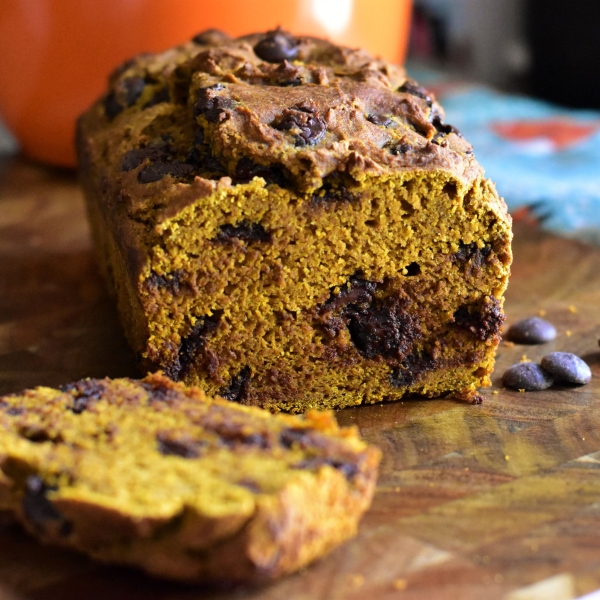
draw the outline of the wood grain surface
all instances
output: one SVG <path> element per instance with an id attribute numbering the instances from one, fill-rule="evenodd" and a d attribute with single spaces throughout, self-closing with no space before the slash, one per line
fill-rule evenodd
<path id="1" fill-rule="evenodd" d="M 556 341 L 545 345 L 530 347 L 501 344 L 493 387 L 483 391 L 486 400 L 479 407 L 453 400 L 417 400 L 349 409 L 336 413 L 341 424 L 357 424 L 364 436 L 385 452 L 373 507 L 363 520 L 358 537 L 304 571 L 272 585 L 256 589 L 210 590 L 158 581 L 133 570 L 98 565 L 74 553 L 39 546 L 12 524 L 0 524 L 0 600 L 136 600 L 223 600 L 230 598 L 249 600 L 404 600 L 445 599 L 569 600 L 600 588 L 600 287 L 600 250 L 545 234 L 529 226 L 516 227 L 515 262 L 506 307 L 509 322 L 544 311 L 560 332 Z M 95 266 L 81 196 L 74 175 L 15 161 L 0 163 L 0 394 L 38 385 L 56 385 L 85 376 L 135 376 L 135 367 Z M 528 393 L 507 391 L 499 385 L 502 370 L 524 356 L 534 361 L 553 349 L 575 352 L 589 362 L 595 375 L 589 386 Z"/>

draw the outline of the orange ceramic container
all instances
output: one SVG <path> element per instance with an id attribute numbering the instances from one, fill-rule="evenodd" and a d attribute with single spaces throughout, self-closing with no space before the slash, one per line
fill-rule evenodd
<path id="1" fill-rule="evenodd" d="M 0 0 L 0 115 L 19 141 L 25 154 L 41 161 L 64 166 L 75 166 L 73 140 L 75 120 L 104 90 L 108 73 L 122 61 L 142 51 L 159 51 L 188 39 L 201 30 L 216 27 L 234 35 L 275 28 L 278 24 L 295 33 L 323 36 L 350 46 L 361 46 L 396 63 L 403 61 L 408 35 L 411 0 Z"/>

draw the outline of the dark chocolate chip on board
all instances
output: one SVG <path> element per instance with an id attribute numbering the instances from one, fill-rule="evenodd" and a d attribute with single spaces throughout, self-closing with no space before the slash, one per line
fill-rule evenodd
<path id="1" fill-rule="evenodd" d="M 553 376 L 544 369 L 541 365 L 533 363 L 517 363 L 505 371 L 502 380 L 504 385 L 511 389 L 529 391 L 539 391 L 544 390 L 552 386 L 554 382 Z"/>
<path id="2" fill-rule="evenodd" d="M 541 361 L 542 367 L 552 375 L 557 383 L 565 383 L 577 385 L 584 385 L 590 382 L 592 377 L 591 370 L 587 363 L 577 356 L 571 353 L 565 352 L 552 352 L 543 357 Z"/>
<path id="3" fill-rule="evenodd" d="M 294 37 L 278 28 L 278 29 L 267 32 L 262 40 L 257 43 L 254 47 L 254 51 L 258 57 L 267 62 L 274 63 L 279 63 L 285 60 L 294 60 L 298 53 L 298 42 Z"/>
<path id="4" fill-rule="evenodd" d="M 511 325 L 508 330 L 506 335 L 506 339 L 515 343 L 522 344 L 542 344 L 554 340 L 557 334 L 556 328 L 549 322 L 539 317 L 531 317 L 519 321 Z"/>

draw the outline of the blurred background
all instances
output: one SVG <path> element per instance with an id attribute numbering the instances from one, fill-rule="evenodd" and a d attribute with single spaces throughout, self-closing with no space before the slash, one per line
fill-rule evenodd
<path id="1" fill-rule="evenodd" d="M 551 230 L 600 242 L 600 4 L 599 0 L 306 0 L 7 0 L 0 0 L 0 156 L 18 152 L 41 162 L 68 167 L 74 166 L 73 121 L 104 89 L 107 74 L 127 57 L 142 51 L 158 51 L 189 38 L 205 28 L 216 27 L 235 35 L 282 25 L 293 32 L 320 35 L 350 46 L 361 46 L 394 62 L 405 62 L 409 74 L 434 91 L 446 109 L 446 118 L 473 143 L 476 155 L 517 217 L 536 220 Z"/>

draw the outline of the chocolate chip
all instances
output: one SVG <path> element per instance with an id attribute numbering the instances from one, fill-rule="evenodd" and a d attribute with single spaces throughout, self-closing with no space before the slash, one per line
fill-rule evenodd
<path id="1" fill-rule="evenodd" d="M 553 352 L 541 358 L 541 366 L 554 377 L 556 382 L 580 385 L 585 385 L 591 381 L 592 375 L 590 368 L 587 363 L 577 356 L 571 353 L 563 352 Z"/>
<path id="2" fill-rule="evenodd" d="M 175 438 L 164 432 L 159 432 L 156 438 L 159 453 L 165 456 L 176 456 L 189 459 L 199 457 L 201 453 L 201 447 L 206 444 L 200 441 L 195 441 L 187 437 Z"/>
<path id="3" fill-rule="evenodd" d="M 205 140 L 204 130 L 200 127 L 198 127 L 195 132 L 194 135 L 194 139 L 193 141 L 194 145 L 199 146 L 203 144 L 204 144 Z"/>
<path id="4" fill-rule="evenodd" d="M 407 80 L 397 91 L 401 93 L 406 93 L 420 98 L 425 100 L 429 103 L 432 103 L 432 98 L 429 92 L 424 88 L 420 86 L 415 82 L 411 80 Z"/>
<path id="5" fill-rule="evenodd" d="M 79 381 L 67 384 L 59 388 L 62 392 L 70 394 L 73 398 L 72 406 L 68 407 L 74 414 L 80 414 L 90 407 L 103 397 L 106 390 L 103 381 L 96 379 L 84 379 Z"/>
<path id="6" fill-rule="evenodd" d="M 146 85 L 144 78 L 140 77 L 130 77 L 123 80 L 122 84 L 124 88 L 125 92 L 125 102 L 127 107 L 131 107 L 137 100 L 141 95 Z"/>
<path id="7" fill-rule="evenodd" d="M 272 444 L 271 438 L 267 432 L 261 432 L 249 433 L 246 424 L 224 421 L 211 429 L 220 437 L 221 443 L 228 447 L 234 447 L 240 445 L 258 447 L 264 449 L 270 448 Z"/>
<path id="8" fill-rule="evenodd" d="M 280 87 L 296 87 L 302 85 L 303 83 L 302 79 L 299 77 L 287 80 L 278 80 L 274 81 L 274 84 Z"/>
<path id="9" fill-rule="evenodd" d="M 372 359 L 380 356 L 390 358 L 397 358 L 406 354 L 420 333 L 418 320 L 406 310 L 405 306 L 395 297 L 381 301 L 375 300 L 372 305 L 367 308 L 354 308 L 346 311 L 350 317 L 348 327 L 352 341 L 358 350 L 364 357 Z"/>
<path id="10" fill-rule="evenodd" d="M 356 275 L 350 278 L 347 284 L 341 287 L 336 294 L 332 289 L 330 297 L 324 306 L 328 310 L 330 310 L 349 305 L 359 306 L 364 305 L 369 305 L 373 300 L 374 295 L 377 288 L 377 282 L 368 281 L 363 279 L 360 276 Z"/>
<path id="11" fill-rule="evenodd" d="M 41 443 L 51 441 L 55 443 L 62 442 L 64 438 L 59 434 L 52 434 L 42 426 L 37 424 L 24 424 L 19 429 L 19 435 L 28 440 L 34 443 Z"/>
<path id="12" fill-rule="evenodd" d="M 279 439 L 281 445 L 288 449 L 295 445 L 299 445 L 300 447 L 304 447 L 308 434 L 313 430 L 306 428 L 285 428 L 280 432 Z"/>
<path id="13" fill-rule="evenodd" d="M 213 156 L 210 147 L 204 143 L 204 134 L 200 128 L 196 133 L 194 141 L 194 146 L 188 153 L 184 163 L 194 166 L 195 170 L 200 170 L 217 175 L 226 173 L 226 169 L 217 158 Z"/>
<path id="14" fill-rule="evenodd" d="M 161 381 L 141 381 L 140 386 L 147 392 L 149 397 L 148 400 L 153 401 L 169 403 L 178 400 L 180 396 L 178 391 L 167 384 L 166 384 Z"/>
<path id="15" fill-rule="evenodd" d="M 459 263 L 468 264 L 466 271 L 466 274 L 470 276 L 474 274 L 478 275 L 487 262 L 488 259 L 492 252 L 492 248 L 490 244 L 486 244 L 481 249 L 475 241 L 467 245 L 462 242 L 459 245 L 459 250 L 451 256 L 452 260 Z"/>
<path id="16" fill-rule="evenodd" d="M 246 157 L 242 157 L 237 163 L 235 173 L 235 179 L 237 183 L 247 183 L 256 177 L 262 177 L 267 184 L 274 183 L 284 188 L 286 182 L 286 178 L 282 168 L 277 165 L 266 166 L 261 165 Z"/>
<path id="17" fill-rule="evenodd" d="M 203 115 L 210 123 L 217 123 L 225 118 L 224 111 L 233 108 L 234 104 L 230 98 L 224 98 L 215 94 L 226 88 L 220 83 L 211 86 L 199 89 L 195 109 L 195 116 Z"/>
<path id="18" fill-rule="evenodd" d="M 165 86 L 155 91 L 153 95 L 150 99 L 143 107 L 145 109 L 152 107 L 158 104 L 171 101 L 169 88 Z"/>
<path id="19" fill-rule="evenodd" d="M 434 359 L 425 351 L 421 353 L 414 353 L 403 359 L 402 364 L 394 368 L 390 375 L 390 383 L 395 387 L 407 387 L 421 380 L 424 375 L 435 368 L 436 364 Z"/>
<path id="20" fill-rule="evenodd" d="M 376 114 L 369 114 L 366 118 L 368 121 L 376 125 L 386 127 L 392 126 L 395 122 L 389 117 L 384 115 Z"/>
<path id="21" fill-rule="evenodd" d="M 24 514 L 27 519 L 38 531 L 43 532 L 50 528 L 56 529 L 64 536 L 68 535 L 71 530 L 71 526 L 63 517 L 47 497 L 47 492 L 52 489 L 47 486 L 39 476 L 32 475 L 27 478 L 26 483 L 25 492 L 22 504 Z"/>
<path id="22" fill-rule="evenodd" d="M 411 147 L 408 143 L 402 142 L 403 143 L 396 144 L 389 146 L 387 146 L 392 154 L 397 156 L 398 155 L 403 155 L 410 151 Z"/>
<path id="23" fill-rule="evenodd" d="M 217 328 L 223 313 L 223 310 L 217 310 L 210 316 L 206 316 L 198 319 L 196 323 L 187 336 L 182 338 L 176 363 L 170 366 L 169 371 L 169 377 L 176 380 L 185 375 L 188 370 L 194 362 L 195 358 L 202 350 L 209 335 L 214 332 Z"/>
<path id="24" fill-rule="evenodd" d="M 206 45 L 215 46 L 220 45 L 226 43 L 231 40 L 230 36 L 224 32 L 220 30 L 212 28 L 204 31 L 198 34 L 192 38 L 193 42 L 200 45 Z"/>
<path id="25" fill-rule="evenodd" d="M 445 135 L 452 133 L 456 134 L 457 136 L 462 137 L 462 135 L 457 128 L 449 124 L 443 123 L 440 116 L 436 115 L 431 121 L 434 126 L 439 133 Z M 436 135 L 433 140 L 435 142 L 437 137 Z"/>
<path id="26" fill-rule="evenodd" d="M 511 325 L 506 334 L 506 339 L 519 344 L 540 344 L 548 342 L 556 338 L 557 332 L 554 326 L 547 321 L 538 317 L 531 317 L 519 321 Z"/>
<path id="27" fill-rule="evenodd" d="M 152 145 L 147 147 L 137 148 L 128 151 L 123 155 L 121 165 L 121 170 L 125 172 L 132 170 L 138 167 L 147 159 L 154 161 L 158 160 L 169 152 L 170 148 L 168 145 L 163 143 L 164 144 Z"/>
<path id="28" fill-rule="evenodd" d="M 356 464 L 348 462 L 325 457 L 306 458 L 290 467 L 296 469 L 317 470 L 324 466 L 330 466 L 339 471 L 349 480 L 351 480 L 358 474 L 358 467 Z"/>
<path id="29" fill-rule="evenodd" d="M 115 91 L 111 91 L 105 98 L 103 103 L 106 117 L 111 120 L 113 119 L 125 109 L 118 100 Z"/>
<path id="30" fill-rule="evenodd" d="M 482 341 L 486 341 L 499 333 L 505 318 L 500 306 L 500 301 L 496 298 L 492 296 L 486 296 L 481 300 L 471 304 L 467 304 L 460 307 L 454 312 L 453 318 L 456 325 L 471 332 L 476 337 Z"/>
<path id="31" fill-rule="evenodd" d="M 324 182 L 324 185 L 313 193 L 311 200 L 312 204 L 316 206 L 336 203 L 353 202 L 357 200 L 358 196 L 350 192 L 345 186 L 341 185 L 330 184 L 329 182 Z"/>
<path id="32" fill-rule="evenodd" d="M 267 32 L 264 38 L 254 46 L 254 51 L 258 57 L 267 62 L 274 63 L 282 62 L 285 60 L 292 60 L 298 55 L 298 42 L 292 35 L 285 32 L 278 28 L 276 30 Z"/>
<path id="33" fill-rule="evenodd" d="M 315 145 L 324 137 L 327 128 L 324 119 L 318 115 L 316 107 L 308 103 L 296 105 L 284 111 L 280 116 L 276 118 L 272 125 L 277 130 L 290 132 L 294 137 L 296 146 Z"/>
<path id="34" fill-rule="evenodd" d="M 23 407 L 12 406 L 6 410 L 6 414 L 10 416 L 20 416 L 26 413 L 26 409 Z"/>
<path id="35" fill-rule="evenodd" d="M 152 271 L 146 282 L 147 287 L 151 291 L 162 289 L 169 291 L 172 295 L 176 295 L 180 293 L 183 287 L 182 280 L 187 273 L 183 270 L 177 270 L 175 271 L 161 276 Z"/>
<path id="36" fill-rule="evenodd" d="M 237 485 L 246 489 L 253 493 L 258 494 L 262 492 L 262 489 L 259 484 L 255 481 L 246 479 L 236 482 L 236 486 Z"/>
<path id="37" fill-rule="evenodd" d="M 215 237 L 216 241 L 223 242 L 230 241 L 233 237 L 248 242 L 271 242 L 271 234 L 259 223 L 254 223 L 244 220 L 237 224 L 238 225 L 227 224 L 220 226 L 220 233 Z"/>
<path id="38" fill-rule="evenodd" d="M 509 368 L 504 374 L 502 380 L 504 385 L 509 388 L 517 390 L 534 391 L 540 391 L 548 388 L 552 386 L 554 382 L 553 376 L 549 373 L 538 364 L 532 363 L 517 363 Z"/>
<path id="39" fill-rule="evenodd" d="M 233 377 L 230 383 L 226 388 L 222 389 L 219 393 L 220 396 L 228 400 L 235 402 L 242 402 L 247 399 L 249 391 L 251 376 L 251 370 L 249 366 L 244 366 L 237 375 Z"/>
<path id="40" fill-rule="evenodd" d="M 160 159 L 147 166 L 138 173 L 138 182 L 146 184 L 158 181 L 166 176 L 170 176 L 178 178 L 184 178 L 194 173 L 195 169 L 193 165 L 181 162 L 177 159 L 167 162 L 162 159 Z"/>

